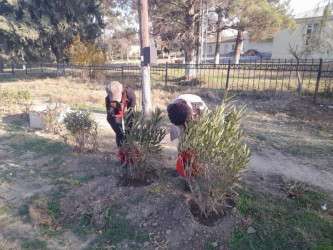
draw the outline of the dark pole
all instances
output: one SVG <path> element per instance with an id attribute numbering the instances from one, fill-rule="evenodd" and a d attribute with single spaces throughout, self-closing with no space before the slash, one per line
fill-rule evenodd
<path id="1" fill-rule="evenodd" d="M 316 103 L 317 99 L 318 92 L 321 75 L 322 69 L 322 59 L 321 57 L 319 66 L 318 71 L 316 85 L 314 97 L 314 103 Z"/>
<path id="2" fill-rule="evenodd" d="M 229 85 L 228 87 L 229 83 L 230 71 L 231 63 L 230 65 L 230 60 L 229 58 L 228 65 L 227 77 L 226 82 L 226 89 L 228 89 Z"/>

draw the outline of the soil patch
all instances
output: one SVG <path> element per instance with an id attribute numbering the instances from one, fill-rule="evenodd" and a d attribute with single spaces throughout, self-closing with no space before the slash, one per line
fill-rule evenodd
<path id="1" fill-rule="evenodd" d="M 226 212 L 231 209 L 231 208 L 236 206 L 236 203 L 230 198 L 229 197 L 226 201 L 227 204 L 225 212 L 221 210 L 218 214 L 214 213 L 212 213 L 207 217 L 202 213 L 199 207 L 193 200 L 189 200 L 188 203 L 189 209 L 193 216 L 195 220 L 199 222 L 200 224 L 211 227 L 215 226 L 216 222 L 225 216 Z"/>
<path id="2" fill-rule="evenodd" d="M 148 171 L 150 172 L 146 173 L 146 177 L 143 181 L 134 179 L 127 173 L 123 175 L 118 178 L 117 187 L 134 187 L 147 186 L 155 182 L 155 180 L 159 179 L 159 175 L 154 171 Z"/>
<path id="3" fill-rule="evenodd" d="M 117 187 L 130 187 L 128 186 L 134 187 L 147 186 L 151 184 L 151 182 L 145 180 L 145 181 L 136 180 L 131 178 L 127 176 L 120 178 L 117 184 Z"/>

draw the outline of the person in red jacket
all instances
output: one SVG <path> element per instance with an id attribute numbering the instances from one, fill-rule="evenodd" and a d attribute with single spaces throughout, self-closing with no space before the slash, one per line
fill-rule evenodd
<path id="1" fill-rule="evenodd" d="M 124 111 L 126 107 L 131 108 L 135 107 L 136 103 L 136 97 L 134 91 L 129 86 L 123 85 L 117 81 L 113 81 L 106 84 L 106 89 L 107 95 L 105 99 L 107 115 L 107 121 L 111 126 L 116 135 L 116 143 L 118 148 L 120 148 L 123 137 L 123 131 L 125 131 L 125 122 L 129 127 L 131 126 L 130 122 L 124 120 Z"/>

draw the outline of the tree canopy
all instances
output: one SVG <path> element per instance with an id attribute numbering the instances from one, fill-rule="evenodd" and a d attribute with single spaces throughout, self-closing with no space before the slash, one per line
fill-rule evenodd
<path id="1" fill-rule="evenodd" d="M 55 57 L 58 62 L 63 60 L 63 54 L 64 48 L 73 41 L 75 35 L 80 34 L 83 40 L 92 41 L 101 34 L 101 30 L 104 26 L 102 18 L 102 5 L 98 2 L 94 0 L 36 0 L 32 1 L 26 0 L 11 1 L 5 0 L 0 3 L 0 41 L 2 48 L 0 56 L 3 59 L 18 61 L 22 60 L 29 61 L 39 60 L 44 57 L 48 60 L 51 56 Z"/>

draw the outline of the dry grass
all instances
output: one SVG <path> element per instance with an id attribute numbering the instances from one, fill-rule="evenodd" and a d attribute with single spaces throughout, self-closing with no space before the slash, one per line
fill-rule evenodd
<path id="1" fill-rule="evenodd" d="M 22 90 L 28 90 L 31 94 L 34 106 L 47 103 L 50 99 L 72 106 L 77 105 L 84 108 L 84 107 L 104 111 L 106 91 L 104 90 L 105 82 L 89 82 L 79 81 L 78 79 L 66 78 L 48 78 L 44 79 L 26 80 L 12 82 L 5 82 L 1 83 L 2 89 L 15 91 Z M 173 87 L 169 88 L 152 86 L 152 97 L 153 107 L 159 107 L 163 109 L 176 97 L 181 94 L 188 93 L 192 93 L 209 98 L 214 98 L 220 96 L 219 93 L 216 93 L 210 90 L 185 88 L 179 87 Z M 140 89 L 135 89 L 135 93 L 137 98 L 137 105 L 141 106 L 142 95 Z"/>
<path id="2" fill-rule="evenodd" d="M 30 205 L 29 203 L 29 214 L 34 224 L 43 225 L 43 226 L 48 225 L 49 225 L 52 223 L 52 219 L 49 212 L 48 211 L 48 206 L 47 201 L 44 197 L 44 199 L 40 199 L 32 201 Z"/>
<path id="3" fill-rule="evenodd" d="M 77 105 L 85 107 L 90 107 L 94 109 L 101 109 L 104 105 L 105 92 L 103 83 L 96 82 L 94 83 L 87 83 L 69 78 L 61 78 L 53 79 L 48 78 L 44 79 L 26 80 L 12 82 L 5 82 L 1 83 L 2 89 L 17 91 L 20 90 L 26 90 L 30 92 L 32 96 L 34 106 L 46 103 L 48 101 L 51 99 L 72 106 Z"/>
<path id="4" fill-rule="evenodd" d="M 21 246 L 20 248 L 17 241 L 10 241 L 2 236 L 1 234 L 0 236 L 0 248 L 1 250 L 4 249 L 4 250 L 7 249 L 18 250 L 22 249 Z"/>

